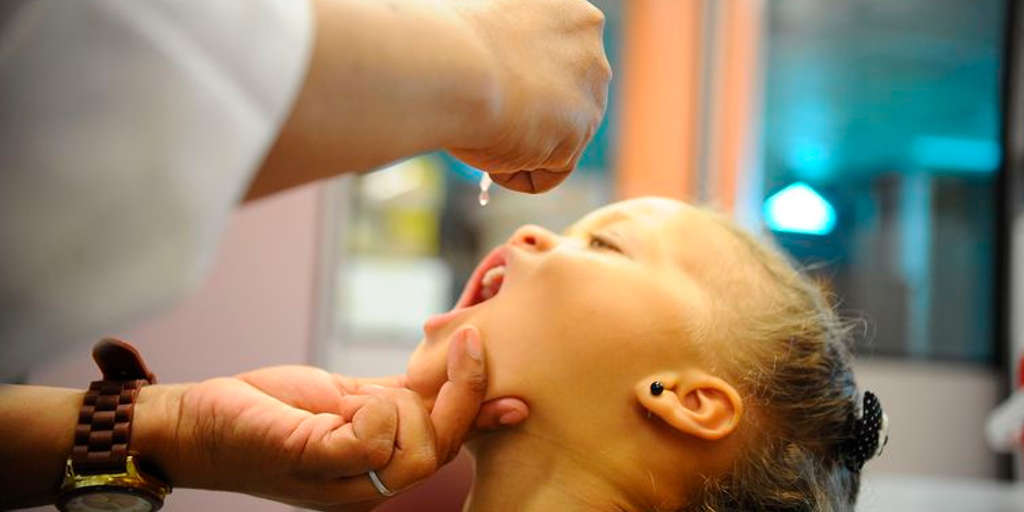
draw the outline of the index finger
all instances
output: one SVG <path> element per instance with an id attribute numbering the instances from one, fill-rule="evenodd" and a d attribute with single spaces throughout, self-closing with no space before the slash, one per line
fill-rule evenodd
<path id="1" fill-rule="evenodd" d="M 455 339 L 449 348 L 448 359 L 448 381 L 443 384 L 436 399 L 431 415 L 431 421 L 434 427 L 438 458 L 442 464 L 450 461 L 457 453 L 475 420 L 486 392 L 487 379 L 486 375 L 483 349 L 479 331 L 475 327 L 469 326 L 456 332 Z"/>

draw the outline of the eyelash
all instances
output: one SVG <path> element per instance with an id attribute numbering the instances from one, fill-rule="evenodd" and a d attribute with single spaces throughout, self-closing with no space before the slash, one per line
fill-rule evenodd
<path id="1" fill-rule="evenodd" d="M 604 250 L 610 250 L 621 253 L 622 252 L 620 248 L 606 239 L 598 235 L 590 234 L 590 239 L 588 246 L 593 249 Z"/>

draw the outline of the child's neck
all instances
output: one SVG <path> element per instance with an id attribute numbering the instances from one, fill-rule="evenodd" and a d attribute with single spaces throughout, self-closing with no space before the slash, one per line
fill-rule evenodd
<path id="1" fill-rule="evenodd" d="M 641 509 L 631 503 L 631 498 L 609 479 L 610 469 L 597 455 L 589 457 L 574 455 L 556 442 L 521 433 L 496 433 L 474 447 L 476 466 L 474 484 L 464 508 L 464 512 L 547 512 L 555 510 L 568 512 L 581 511 L 631 511 Z"/>

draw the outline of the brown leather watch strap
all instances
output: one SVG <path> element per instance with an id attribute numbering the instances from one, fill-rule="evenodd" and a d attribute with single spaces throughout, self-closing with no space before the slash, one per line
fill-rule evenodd
<path id="1" fill-rule="evenodd" d="M 92 382 L 85 396 L 76 427 L 71 459 L 75 472 L 80 474 L 101 473 L 124 470 L 129 450 L 134 403 L 142 386 L 155 383 L 155 378 L 145 365 L 136 349 L 123 341 L 107 338 L 97 343 L 93 351 L 93 356 L 103 373 L 103 380 Z"/>

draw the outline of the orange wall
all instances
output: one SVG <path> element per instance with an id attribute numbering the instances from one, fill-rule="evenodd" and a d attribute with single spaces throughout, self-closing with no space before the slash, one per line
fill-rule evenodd
<path id="1" fill-rule="evenodd" d="M 622 90 L 619 157 L 617 168 L 617 195 L 621 198 L 653 194 L 695 201 L 699 187 L 697 167 L 703 153 L 708 166 L 706 190 L 711 194 L 710 202 L 728 211 L 735 206 L 738 184 L 751 161 L 757 122 L 756 110 L 760 93 L 759 61 L 763 0 L 629 0 L 624 9 L 625 26 L 621 71 Z M 702 75 L 711 69 L 710 90 L 702 90 Z M 712 49 L 704 52 L 705 30 L 711 31 Z M 703 9 L 712 9 L 714 21 L 705 26 Z M 701 131 L 700 120 L 703 115 L 710 120 L 707 129 Z M 710 104 L 701 104 L 701 98 L 710 98 Z M 706 52 L 711 61 L 702 62 Z"/>
<path id="2" fill-rule="evenodd" d="M 694 189 L 696 133 L 700 23 L 700 1 L 630 0 L 624 6 L 625 30 L 621 61 L 622 90 L 620 140 L 617 182 L 617 195 L 621 198 L 652 194 L 691 199 Z"/>
<path id="3" fill-rule="evenodd" d="M 713 154 L 709 160 L 713 174 L 712 191 L 714 203 L 726 211 L 731 211 L 735 206 L 739 180 L 744 178 L 744 170 L 752 161 L 759 116 L 756 111 L 760 104 L 760 80 L 759 56 L 762 34 L 763 1 L 755 0 L 723 0 L 720 4 L 722 11 L 716 29 L 716 45 L 719 49 L 712 67 L 720 72 L 711 112 L 712 126 L 708 150 Z"/>

